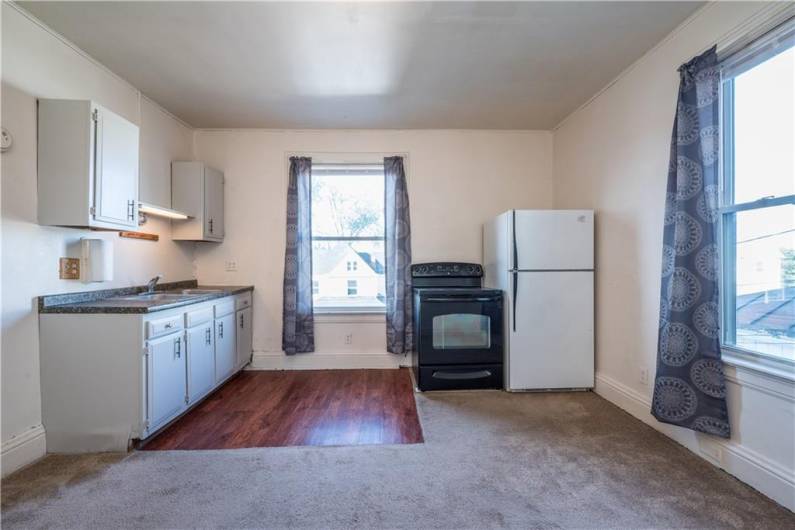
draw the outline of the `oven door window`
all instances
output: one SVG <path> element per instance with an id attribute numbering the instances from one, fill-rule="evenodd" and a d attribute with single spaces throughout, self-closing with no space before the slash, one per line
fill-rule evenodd
<path id="1" fill-rule="evenodd" d="M 432 320 L 432 340 L 433 348 L 437 350 L 462 349 L 487 349 L 491 347 L 491 336 L 490 332 L 491 324 L 489 316 L 483 315 L 460 313 L 455 313 L 435 316 Z"/>

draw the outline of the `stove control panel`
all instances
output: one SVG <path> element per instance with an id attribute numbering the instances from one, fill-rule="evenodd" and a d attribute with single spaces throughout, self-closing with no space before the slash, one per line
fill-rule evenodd
<path id="1" fill-rule="evenodd" d="M 432 262 L 430 263 L 419 263 L 411 265 L 411 274 L 413 278 L 430 277 L 482 277 L 483 273 L 481 265 L 471 263 L 449 262 Z"/>

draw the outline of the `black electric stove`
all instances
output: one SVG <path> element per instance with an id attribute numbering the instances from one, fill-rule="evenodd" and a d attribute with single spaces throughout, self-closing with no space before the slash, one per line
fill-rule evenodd
<path id="1" fill-rule="evenodd" d="M 412 365 L 419 390 L 439 390 L 503 388 L 503 302 L 501 290 L 481 288 L 483 271 L 480 264 L 449 262 L 412 264 L 411 268 L 414 305 L 414 342 Z"/>

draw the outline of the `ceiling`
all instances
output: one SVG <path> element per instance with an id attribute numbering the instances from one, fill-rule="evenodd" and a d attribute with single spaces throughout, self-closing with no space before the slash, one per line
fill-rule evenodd
<path id="1" fill-rule="evenodd" d="M 416 128 L 551 129 L 701 6 L 702 2 L 397 2 L 393 3 L 115 2 L 18 2 L 24 8 L 186 122 L 200 128 Z"/>

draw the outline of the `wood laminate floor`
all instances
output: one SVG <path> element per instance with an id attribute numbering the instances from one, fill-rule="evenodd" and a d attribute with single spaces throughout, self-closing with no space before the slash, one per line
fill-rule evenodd
<path id="1" fill-rule="evenodd" d="M 234 448 L 315 445 L 405 444 L 422 443 L 423 439 L 408 369 L 374 370 L 245 371 L 231 380 L 211 396 L 144 446 L 143 450 L 225 449 Z"/>

